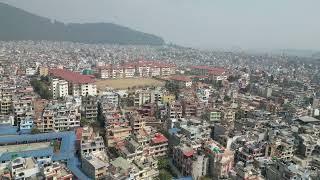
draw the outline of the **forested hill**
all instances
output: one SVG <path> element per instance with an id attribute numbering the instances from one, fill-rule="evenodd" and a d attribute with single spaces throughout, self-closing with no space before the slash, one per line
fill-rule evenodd
<path id="1" fill-rule="evenodd" d="M 129 28 L 111 23 L 88 23 L 80 24 L 76 23 L 66 24 L 57 21 L 53 21 L 47 18 L 41 17 L 3 3 L 0 3 L 0 40 L 8 41 L 15 40 L 33 40 L 68 41 L 86 43 L 100 43 L 123 44 L 148 45 L 160 45 L 164 44 L 164 40 L 157 36 L 133 30 Z"/>

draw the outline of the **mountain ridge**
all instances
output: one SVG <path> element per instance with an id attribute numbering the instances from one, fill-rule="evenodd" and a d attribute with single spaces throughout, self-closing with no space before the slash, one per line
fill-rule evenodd
<path id="1" fill-rule="evenodd" d="M 147 45 L 164 45 L 164 40 L 160 37 L 154 35 L 138 31 L 119 25 L 111 23 L 67 23 L 67 24 L 54 20 L 36 15 L 15 7 L 0 2 L 0 40 L 6 41 L 17 40 L 32 40 L 37 41 L 41 40 L 58 41 L 67 41 L 85 43 L 99 43 L 122 44 Z"/>

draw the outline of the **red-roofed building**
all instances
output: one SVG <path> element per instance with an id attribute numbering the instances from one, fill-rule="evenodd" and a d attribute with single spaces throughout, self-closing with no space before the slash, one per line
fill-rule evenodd
<path id="1" fill-rule="evenodd" d="M 59 79 L 65 80 L 69 83 L 78 84 L 84 84 L 93 83 L 96 81 L 91 77 L 93 76 L 83 75 L 79 73 L 63 69 L 50 69 L 50 71 L 49 72 L 52 77 L 55 77 Z"/>
<path id="2" fill-rule="evenodd" d="M 93 76 L 83 75 L 79 73 L 63 69 L 50 69 L 49 73 L 52 78 L 53 78 L 52 83 L 52 87 L 51 87 L 54 99 L 55 98 L 63 97 L 65 96 L 69 94 L 69 95 L 78 96 L 85 96 L 89 95 L 94 96 L 97 94 L 97 88 L 96 90 L 95 80 Z"/>
<path id="3" fill-rule="evenodd" d="M 156 157 L 165 156 L 167 155 L 168 151 L 168 140 L 164 135 L 160 133 L 156 133 L 152 139 L 151 140 L 149 151 L 149 155 Z"/>
<path id="4" fill-rule="evenodd" d="M 152 61 L 138 60 L 140 61 L 127 62 L 123 64 L 112 65 L 108 65 L 101 67 L 97 67 L 99 73 L 99 77 L 103 79 L 112 78 L 131 78 L 136 76 L 141 77 L 146 77 L 163 76 L 167 76 L 175 74 L 176 69 L 176 65 L 174 64 L 167 63 L 158 61 Z"/>
<path id="5" fill-rule="evenodd" d="M 191 78 L 190 78 L 186 76 L 179 75 L 175 75 L 175 76 L 170 77 L 170 80 L 175 84 L 176 84 L 181 88 L 190 87 L 192 86 L 192 82 Z"/>
<path id="6" fill-rule="evenodd" d="M 191 66 L 190 68 L 192 73 L 198 75 L 202 75 L 204 76 L 212 74 L 217 75 L 221 75 L 227 71 L 223 68 L 221 68 L 206 66 Z"/>
<path id="7" fill-rule="evenodd" d="M 208 163 L 208 157 L 207 157 L 203 154 L 199 154 L 192 148 L 185 144 L 180 144 L 179 146 L 175 146 L 173 149 L 173 158 L 172 156 L 173 163 L 177 168 L 183 176 L 192 176 L 193 179 L 199 179 L 200 176 L 204 176 L 207 175 Z"/>

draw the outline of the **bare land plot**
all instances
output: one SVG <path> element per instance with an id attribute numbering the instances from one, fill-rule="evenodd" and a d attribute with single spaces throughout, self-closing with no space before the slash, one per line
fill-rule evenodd
<path id="1" fill-rule="evenodd" d="M 151 78 L 131 78 L 129 79 L 112 79 L 100 80 L 96 81 L 97 88 L 100 90 L 103 90 L 108 87 L 110 88 L 119 89 L 126 89 L 136 87 L 136 88 L 150 86 L 164 86 L 165 84 L 165 82 L 163 81 Z"/>

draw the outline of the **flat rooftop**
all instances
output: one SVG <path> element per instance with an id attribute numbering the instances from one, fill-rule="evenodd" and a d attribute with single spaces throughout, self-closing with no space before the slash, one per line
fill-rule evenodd
<path id="1" fill-rule="evenodd" d="M 0 146 L 0 154 L 4 153 L 13 152 L 17 152 L 30 151 L 42 149 L 51 147 L 50 146 L 50 142 L 41 142 L 39 143 L 22 144 L 14 145 Z"/>

